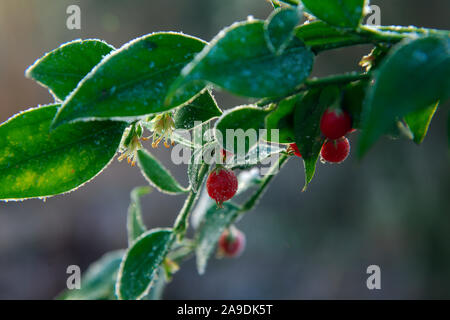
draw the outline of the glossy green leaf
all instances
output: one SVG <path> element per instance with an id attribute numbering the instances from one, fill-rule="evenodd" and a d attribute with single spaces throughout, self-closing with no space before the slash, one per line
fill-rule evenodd
<path id="1" fill-rule="evenodd" d="M 267 141 L 272 141 L 272 134 L 271 130 L 278 130 L 278 134 L 277 138 L 279 143 L 293 143 L 295 140 L 294 128 L 293 115 L 296 103 L 303 95 L 296 95 L 283 100 L 282 100 L 274 110 L 268 114 L 265 120 L 265 124 L 267 131 Z"/>
<path id="2" fill-rule="evenodd" d="M 368 90 L 363 110 L 363 128 L 360 138 L 358 152 L 359 157 L 364 155 L 373 144 L 394 125 L 397 120 L 412 112 L 427 108 L 439 100 L 443 101 L 450 96 L 450 39 L 426 37 L 413 40 L 407 40 L 399 44 L 374 73 L 375 83 Z"/>
<path id="3" fill-rule="evenodd" d="M 309 12 L 321 20 L 333 26 L 349 28 L 355 29 L 360 23 L 363 17 L 364 8 L 366 4 L 366 0 L 302 0 L 305 7 Z"/>
<path id="4" fill-rule="evenodd" d="M 414 139 L 414 135 L 411 131 L 410 129 L 403 120 L 398 120 L 393 123 L 387 130 L 385 133 L 385 136 L 393 140 L 402 139 L 408 140 L 412 140 Z"/>
<path id="5" fill-rule="evenodd" d="M 143 115 L 165 111 L 180 105 L 191 99 L 203 89 L 203 84 L 194 83 L 174 98 L 170 104 L 164 104 L 165 99 L 168 88 L 179 75 L 182 68 L 204 47 L 205 43 L 199 39 L 176 33 L 154 33 L 131 41 L 109 55 L 88 74 L 65 101 L 54 122 L 54 126 L 77 120 L 121 118 L 136 118 Z"/>
<path id="6" fill-rule="evenodd" d="M 353 33 L 348 33 L 344 30 L 335 28 L 322 21 L 315 21 L 311 22 L 308 22 L 300 26 L 295 29 L 295 35 L 315 52 L 332 49 L 343 46 L 357 44 L 363 42 L 363 38 Z"/>
<path id="7" fill-rule="evenodd" d="M 200 123 L 203 123 L 221 115 L 222 112 L 217 105 L 216 101 L 209 91 L 205 91 L 194 100 L 188 104 L 179 108 L 176 112 L 174 117 L 175 129 L 186 129 L 188 130 L 193 128 Z"/>
<path id="8" fill-rule="evenodd" d="M 175 194 L 184 193 L 188 191 L 188 189 L 182 187 L 168 171 L 162 164 L 147 151 L 142 149 L 138 151 L 138 162 L 142 173 L 149 183 L 161 192 L 171 194 Z"/>
<path id="9" fill-rule="evenodd" d="M 144 298 L 149 292 L 155 279 L 157 272 L 169 251 L 173 237 L 172 229 L 152 229 L 143 234 L 136 240 L 131 248 L 127 252 L 121 263 L 116 288 L 116 295 L 121 300 L 131 300 Z"/>
<path id="10" fill-rule="evenodd" d="M 347 111 L 351 115 L 353 128 L 357 129 L 361 129 L 361 116 L 363 105 L 366 95 L 367 89 L 369 85 L 369 81 L 359 81 L 348 84 L 343 90 L 341 108 Z"/>
<path id="11" fill-rule="evenodd" d="M 310 74 L 313 62 L 313 55 L 300 40 L 295 41 L 279 55 L 274 54 L 268 47 L 264 35 L 264 22 L 259 20 L 251 20 L 251 21 L 236 23 L 220 32 L 195 58 L 195 59 L 184 68 L 180 77 L 172 86 L 170 96 L 183 89 L 185 85 L 197 81 L 208 81 L 235 94 L 248 97 L 273 97 L 285 95 L 291 92 L 303 82 Z"/>
<path id="12" fill-rule="evenodd" d="M 196 257 L 197 267 L 199 274 L 204 274 L 209 257 L 214 253 L 217 243 L 223 231 L 231 225 L 238 215 L 238 208 L 231 203 L 225 202 L 222 208 L 218 208 L 216 203 L 209 207 L 204 216 L 196 236 L 197 247 L 196 248 Z"/>
<path id="13" fill-rule="evenodd" d="M 271 51 L 276 54 L 281 54 L 286 47 L 288 46 L 294 35 L 294 29 L 298 24 L 300 20 L 301 16 L 301 12 L 300 8 L 295 8 L 286 7 L 282 8 L 279 8 L 273 11 L 266 21 L 265 24 L 265 35 L 267 43 Z"/>
<path id="14" fill-rule="evenodd" d="M 120 264 L 125 252 L 124 250 L 118 250 L 106 254 L 90 266 L 82 276 L 81 281 L 81 288 L 74 290 L 66 290 L 56 298 L 63 300 L 115 300 L 115 285 Z"/>
<path id="15" fill-rule="evenodd" d="M 58 99 L 62 101 L 75 89 L 80 81 L 108 54 L 115 48 L 100 40 L 93 40 L 77 40 L 69 42 L 46 54 L 27 69 L 26 74 L 27 77 L 35 80 L 45 87 Z"/>
<path id="16" fill-rule="evenodd" d="M 136 238 L 137 238 L 147 230 L 147 229 L 142 219 L 142 214 L 140 202 L 140 197 L 147 194 L 151 192 L 151 188 L 147 186 L 137 187 L 132 190 L 131 195 L 131 201 L 130 205 L 128 209 L 127 224 L 128 237 L 128 241 L 129 247 L 134 242 Z"/>
<path id="17" fill-rule="evenodd" d="M 277 144 L 271 144 L 261 141 L 254 146 L 253 146 L 245 156 L 246 157 L 242 159 L 235 155 L 226 166 L 235 169 L 247 169 L 255 166 L 262 163 L 270 157 L 281 152 L 286 149 L 281 147 Z"/>
<path id="18" fill-rule="evenodd" d="M 222 116 L 216 123 L 215 128 L 215 133 L 217 141 L 222 145 L 224 149 L 228 150 L 241 157 L 249 151 L 251 147 L 257 143 L 260 137 L 260 130 L 265 128 L 264 120 L 268 113 L 268 111 L 258 107 L 245 105 L 247 106 L 239 106 L 225 112 Z"/>
<path id="19" fill-rule="evenodd" d="M 439 104 L 437 103 L 432 105 L 427 108 L 418 110 L 411 113 L 405 116 L 405 121 L 412 133 L 414 138 L 413 139 L 415 143 L 420 144 L 422 143 L 428 131 L 429 126 Z"/>
<path id="20" fill-rule="evenodd" d="M 320 131 L 320 120 L 324 111 L 334 103 L 339 95 L 339 91 L 334 87 L 328 87 L 322 90 L 315 89 L 308 92 L 296 105 L 294 116 L 294 123 L 295 141 L 304 161 L 305 173 L 305 185 L 303 191 L 311 181 L 314 175 L 317 161 L 323 144 L 325 140 Z"/>
<path id="21" fill-rule="evenodd" d="M 126 124 L 121 122 L 113 122 L 109 121 L 82 123 L 62 126 L 55 130 L 50 131 L 50 126 L 59 105 L 49 105 L 27 110 L 11 118 L 0 126 L 0 190 L 0 199 L 21 199 L 52 196 L 73 190 L 90 180 L 103 170 L 112 159 L 117 151 Z"/>
<path id="22" fill-rule="evenodd" d="M 164 271 L 162 267 L 160 267 L 158 271 L 156 273 L 150 290 L 148 294 L 143 297 L 142 300 L 161 300 L 162 298 L 163 292 L 167 282 L 165 278 Z"/>

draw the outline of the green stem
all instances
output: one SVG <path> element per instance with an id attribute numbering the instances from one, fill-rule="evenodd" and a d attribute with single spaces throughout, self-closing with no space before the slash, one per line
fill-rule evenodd
<path id="1" fill-rule="evenodd" d="M 182 208 L 174 224 L 173 230 L 179 241 L 183 239 L 187 230 L 189 217 L 193 207 L 198 197 L 198 193 L 196 193 L 191 190 L 188 195 Z M 199 181 L 203 182 L 204 178 L 208 171 L 209 166 L 207 164 L 203 163 L 200 169 L 199 174 Z"/>
<path id="2" fill-rule="evenodd" d="M 299 2 L 298 0 L 280 0 L 277 2 L 283 2 L 290 5 L 294 6 L 298 6 Z"/>
<path id="3" fill-rule="evenodd" d="M 290 96 L 292 96 L 308 90 L 314 88 L 326 86 L 330 85 L 347 84 L 355 81 L 362 80 L 371 79 L 371 73 L 359 73 L 353 72 L 344 74 L 336 75 L 320 78 L 313 78 L 306 80 L 302 86 L 298 89 L 291 93 L 279 98 L 273 99 L 262 99 L 255 104 L 258 106 L 265 106 L 273 103 L 277 103 L 281 101 Z"/>
<path id="4" fill-rule="evenodd" d="M 375 41 L 388 42 L 396 42 L 404 39 L 408 37 L 413 37 L 418 35 L 425 36 L 436 35 L 434 36 L 450 37 L 450 31 L 446 30 L 442 30 L 425 28 L 397 26 L 375 26 L 361 25 L 357 31 L 358 34 L 364 36 L 368 37 Z"/>
<path id="5" fill-rule="evenodd" d="M 381 43 L 386 44 L 395 44 L 406 38 L 411 38 L 418 35 L 425 36 L 434 35 L 444 37 L 450 37 L 450 31 L 433 29 L 412 27 L 390 26 L 374 26 L 362 25 L 357 30 L 347 31 L 348 38 L 343 39 L 340 41 L 316 45 L 312 45 L 311 49 L 317 54 L 324 51 L 336 49 L 355 45 L 368 44 L 376 45 Z"/>
<path id="6" fill-rule="evenodd" d="M 243 204 L 240 210 L 241 214 L 254 208 L 272 180 L 276 174 L 282 167 L 290 157 L 287 153 L 281 153 L 279 158 L 277 162 L 272 166 L 262 180 L 258 188 L 252 196 L 248 199 L 246 203 Z"/>
<path id="7" fill-rule="evenodd" d="M 328 77 L 307 79 L 304 84 L 305 88 L 303 90 L 312 88 L 317 87 L 326 86 L 336 84 L 345 84 L 356 81 L 370 79 L 371 75 L 367 73 L 362 73 L 353 72 L 349 73 L 329 76 Z"/>

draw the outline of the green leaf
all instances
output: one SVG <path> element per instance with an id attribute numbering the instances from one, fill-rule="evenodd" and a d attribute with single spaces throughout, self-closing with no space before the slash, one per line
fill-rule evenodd
<path id="1" fill-rule="evenodd" d="M 166 280 L 164 275 L 164 271 L 162 267 L 160 267 L 156 273 L 150 290 L 148 294 L 141 298 L 144 300 L 161 300 L 162 298 L 163 292 L 166 285 Z"/>
<path id="2" fill-rule="evenodd" d="M 121 300 L 131 300 L 144 298 L 149 292 L 155 280 L 155 276 L 158 270 L 165 258 L 170 248 L 173 238 L 173 234 L 171 229 L 152 229 L 143 234 L 136 240 L 131 248 L 127 252 L 120 266 L 118 278 L 116 285 L 116 295 Z"/>
<path id="3" fill-rule="evenodd" d="M 139 198 L 142 196 L 147 194 L 151 192 L 151 188 L 147 186 L 143 186 L 141 187 L 137 187 L 132 190 L 131 195 L 131 201 L 130 205 L 128 209 L 127 223 L 128 239 L 128 243 L 130 247 L 136 238 L 137 238 L 147 230 L 146 226 L 143 222 L 142 217 L 141 207 Z"/>
<path id="4" fill-rule="evenodd" d="M 193 101 L 186 105 L 179 108 L 176 112 L 174 117 L 175 129 L 186 129 L 188 130 L 193 128 L 200 123 L 203 123 L 221 115 L 222 113 L 217 104 L 214 98 L 208 90 L 206 90 Z"/>
<path id="5" fill-rule="evenodd" d="M 124 250 L 118 250 L 106 254 L 88 268 L 81 278 L 81 288 L 76 290 L 66 290 L 56 298 L 63 300 L 116 300 L 114 289 L 120 264 L 125 252 Z"/>
<path id="6" fill-rule="evenodd" d="M 411 113 L 405 116 L 405 121 L 412 133 L 414 138 L 413 139 L 416 144 L 421 144 L 423 141 L 428 131 L 429 126 L 439 104 L 440 103 L 435 103 L 427 108 L 418 110 Z"/>
<path id="7" fill-rule="evenodd" d="M 374 73 L 375 82 L 368 90 L 363 110 L 362 118 L 363 128 L 359 141 L 358 156 L 363 156 L 374 143 L 394 125 L 396 121 L 412 112 L 425 109 L 439 100 L 443 101 L 450 96 L 450 39 L 428 37 L 415 40 L 407 40 L 399 44 Z"/>
<path id="8" fill-rule="evenodd" d="M 118 148 L 126 124 L 122 122 L 113 122 L 109 121 L 82 123 L 63 126 L 55 130 L 50 131 L 50 125 L 60 105 L 49 105 L 27 110 L 11 118 L 0 126 L 0 190 L 0 199 L 10 200 L 52 196 L 73 190 L 90 180 L 103 170 L 113 158 Z"/>
<path id="9" fill-rule="evenodd" d="M 322 147 L 325 140 L 320 131 L 320 120 L 324 111 L 334 103 L 339 95 L 339 91 L 335 86 L 327 87 L 322 90 L 314 89 L 310 91 L 297 103 L 294 114 L 294 121 L 295 141 L 304 161 L 305 171 L 305 185 L 303 189 L 304 191 L 314 176 L 316 164 Z"/>
<path id="10" fill-rule="evenodd" d="M 335 28 L 322 21 L 314 21 L 303 24 L 295 29 L 295 35 L 315 52 L 332 49 L 343 46 L 357 44 L 363 41 L 361 37 L 352 33 L 348 33 L 344 30 Z"/>
<path id="11" fill-rule="evenodd" d="M 267 131 L 267 141 L 272 141 L 272 134 L 271 130 L 278 130 L 278 137 L 279 143 L 293 143 L 295 138 L 294 130 L 293 115 L 296 103 L 303 95 L 296 95 L 283 100 L 282 100 L 274 110 L 268 114 L 265 120 L 265 124 Z"/>
<path id="12" fill-rule="evenodd" d="M 364 100 L 366 96 L 366 92 L 368 87 L 370 83 L 369 81 L 358 81 L 348 84 L 343 90 L 342 101 L 341 108 L 347 111 L 351 115 L 353 128 L 357 129 L 361 129 L 361 115 L 363 107 Z"/>
<path id="13" fill-rule="evenodd" d="M 409 127 L 407 126 L 403 120 L 398 120 L 393 123 L 391 127 L 387 129 L 386 133 L 385 131 L 385 136 L 393 140 L 402 139 L 408 140 L 412 140 L 414 139 L 414 135 L 411 131 Z"/>
<path id="14" fill-rule="evenodd" d="M 75 89 L 80 81 L 108 54 L 115 48 L 100 40 L 76 40 L 69 42 L 46 54 L 27 69 L 26 74 L 27 77 L 35 80 L 42 85 L 50 90 L 53 96 L 62 101 Z"/>
<path id="15" fill-rule="evenodd" d="M 305 7 L 309 12 L 319 19 L 333 26 L 356 29 L 361 22 L 363 15 L 364 8 L 366 4 L 366 0 L 338 0 L 340 1 L 332 0 L 302 0 Z"/>
<path id="16" fill-rule="evenodd" d="M 300 7 L 296 8 L 284 7 L 286 8 L 279 8 L 273 11 L 266 21 L 264 26 L 265 30 L 265 35 L 268 46 L 271 51 L 276 54 L 281 54 L 286 47 L 288 46 L 294 35 L 294 29 L 298 24 L 300 20 L 301 16 L 301 12 Z"/>
<path id="17" fill-rule="evenodd" d="M 238 207 L 229 202 L 225 202 L 222 208 L 218 208 L 216 204 L 214 204 L 207 210 L 196 236 L 196 240 L 197 244 L 196 249 L 196 257 L 197 267 L 199 274 L 203 274 L 205 271 L 208 259 L 213 254 L 219 239 L 223 231 L 230 226 L 230 225 L 236 218 L 238 214 Z"/>
<path id="18" fill-rule="evenodd" d="M 87 75 L 65 101 L 54 122 L 54 126 L 73 121 L 91 119 L 134 118 L 148 114 L 166 111 L 187 102 L 200 92 L 204 86 L 197 83 L 185 88 L 183 92 L 174 98 L 171 104 L 165 105 L 164 102 L 168 88 L 178 76 L 182 68 L 204 47 L 205 43 L 199 39 L 176 33 L 154 33 L 131 41 L 109 55 Z"/>
<path id="19" fill-rule="evenodd" d="M 286 95 L 302 84 L 311 72 L 313 61 L 313 54 L 299 40 L 295 41 L 279 55 L 272 53 L 267 45 L 264 34 L 264 22 L 259 20 L 254 20 L 245 22 L 236 23 L 220 32 L 195 58 L 195 59 L 184 68 L 180 77 L 171 88 L 169 98 L 189 83 L 197 81 L 208 81 L 235 94 L 248 97 L 274 97 Z"/>
<path id="20" fill-rule="evenodd" d="M 174 178 L 162 164 L 147 151 L 142 149 L 138 151 L 138 162 L 142 173 L 149 183 L 161 192 L 171 194 L 187 193 L 188 189 L 182 187 Z"/>
<path id="21" fill-rule="evenodd" d="M 241 157 L 249 151 L 251 147 L 257 143 L 260 137 L 260 131 L 265 126 L 264 121 L 269 111 L 253 106 L 246 105 L 244 106 L 239 106 L 225 112 L 215 125 L 215 133 L 217 141 L 227 150 L 232 152 L 237 156 Z M 227 130 L 233 130 L 227 132 Z"/>
<path id="22" fill-rule="evenodd" d="M 249 151 L 242 160 L 239 156 L 234 156 L 230 162 L 232 164 L 226 166 L 235 169 L 247 169 L 255 166 L 264 162 L 268 158 L 285 150 L 285 149 L 276 144 L 270 144 L 263 142 L 259 142 L 249 150 Z"/>

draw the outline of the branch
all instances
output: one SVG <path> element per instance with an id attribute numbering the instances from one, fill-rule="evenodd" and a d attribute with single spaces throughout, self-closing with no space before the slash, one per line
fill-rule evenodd
<path id="1" fill-rule="evenodd" d="M 184 238 L 186 231 L 188 227 L 188 222 L 190 214 L 195 203 L 198 197 L 198 192 L 196 193 L 191 189 L 188 196 L 185 201 L 183 207 L 178 215 L 173 228 L 178 240 L 182 240 Z M 203 182 L 204 178 L 208 171 L 209 166 L 207 164 L 203 163 L 200 169 L 199 176 L 199 181 Z"/>
<path id="2" fill-rule="evenodd" d="M 252 196 L 248 199 L 246 203 L 243 204 L 240 210 L 241 214 L 254 208 L 272 180 L 275 176 L 277 171 L 279 171 L 289 158 L 290 156 L 285 153 L 281 153 L 277 162 L 272 166 L 268 172 L 261 181 L 259 187 Z"/>
<path id="3" fill-rule="evenodd" d="M 371 73 L 359 73 L 353 72 L 344 74 L 336 75 L 320 78 L 313 78 L 306 80 L 300 88 L 293 92 L 285 96 L 273 99 L 271 98 L 266 99 L 262 99 L 255 104 L 261 107 L 274 103 L 278 103 L 288 97 L 295 95 L 313 88 L 326 86 L 336 84 L 347 84 L 355 81 L 362 80 L 366 80 L 371 78 Z"/>

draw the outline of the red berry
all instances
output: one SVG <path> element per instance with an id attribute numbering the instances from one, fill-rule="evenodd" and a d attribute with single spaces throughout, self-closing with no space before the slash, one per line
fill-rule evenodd
<path id="1" fill-rule="evenodd" d="M 302 156 L 296 144 L 297 143 L 294 143 L 290 144 L 287 150 L 289 152 L 293 152 L 294 154 L 295 155 L 299 157 L 303 157 Z"/>
<path id="2" fill-rule="evenodd" d="M 245 247 L 246 239 L 244 234 L 239 230 L 233 227 L 232 226 L 229 230 L 225 230 L 220 237 L 218 246 L 219 250 L 219 254 L 228 257 L 236 257 L 240 255 L 243 251 Z"/>
<path id="3" fill-rule="evenodd" d="M 342 137 L 348 133 L 352 129 L 352 125 L 350 115 L 345 111 L 327 109 L 324 113 L 321 119 L 320 124 L 320 129 L 324 136 L 328 138 L 333 140 Z"/>
<path id="4" fill-rule="evenodd" d="M 339 163 L 345 160 L 349 154 L 350 150 L 350 145 L 348 139 L 344 137 L 337 140 L 330 140 L 325 143 L 322 148 L 321 153 L 321 158 L 328 162 L 335 163 Z"/>
<path id="5" fill-rule="evenodd" d="M 235 194 L 238 188 L 238 181 L 233 171 L 223 168 L 219 167 L 214 170 L 210 173 L 206 183 L 207 191 L 210 197 L 215 200 L 220 208 L 224 202 L 232 198 Z"/>

